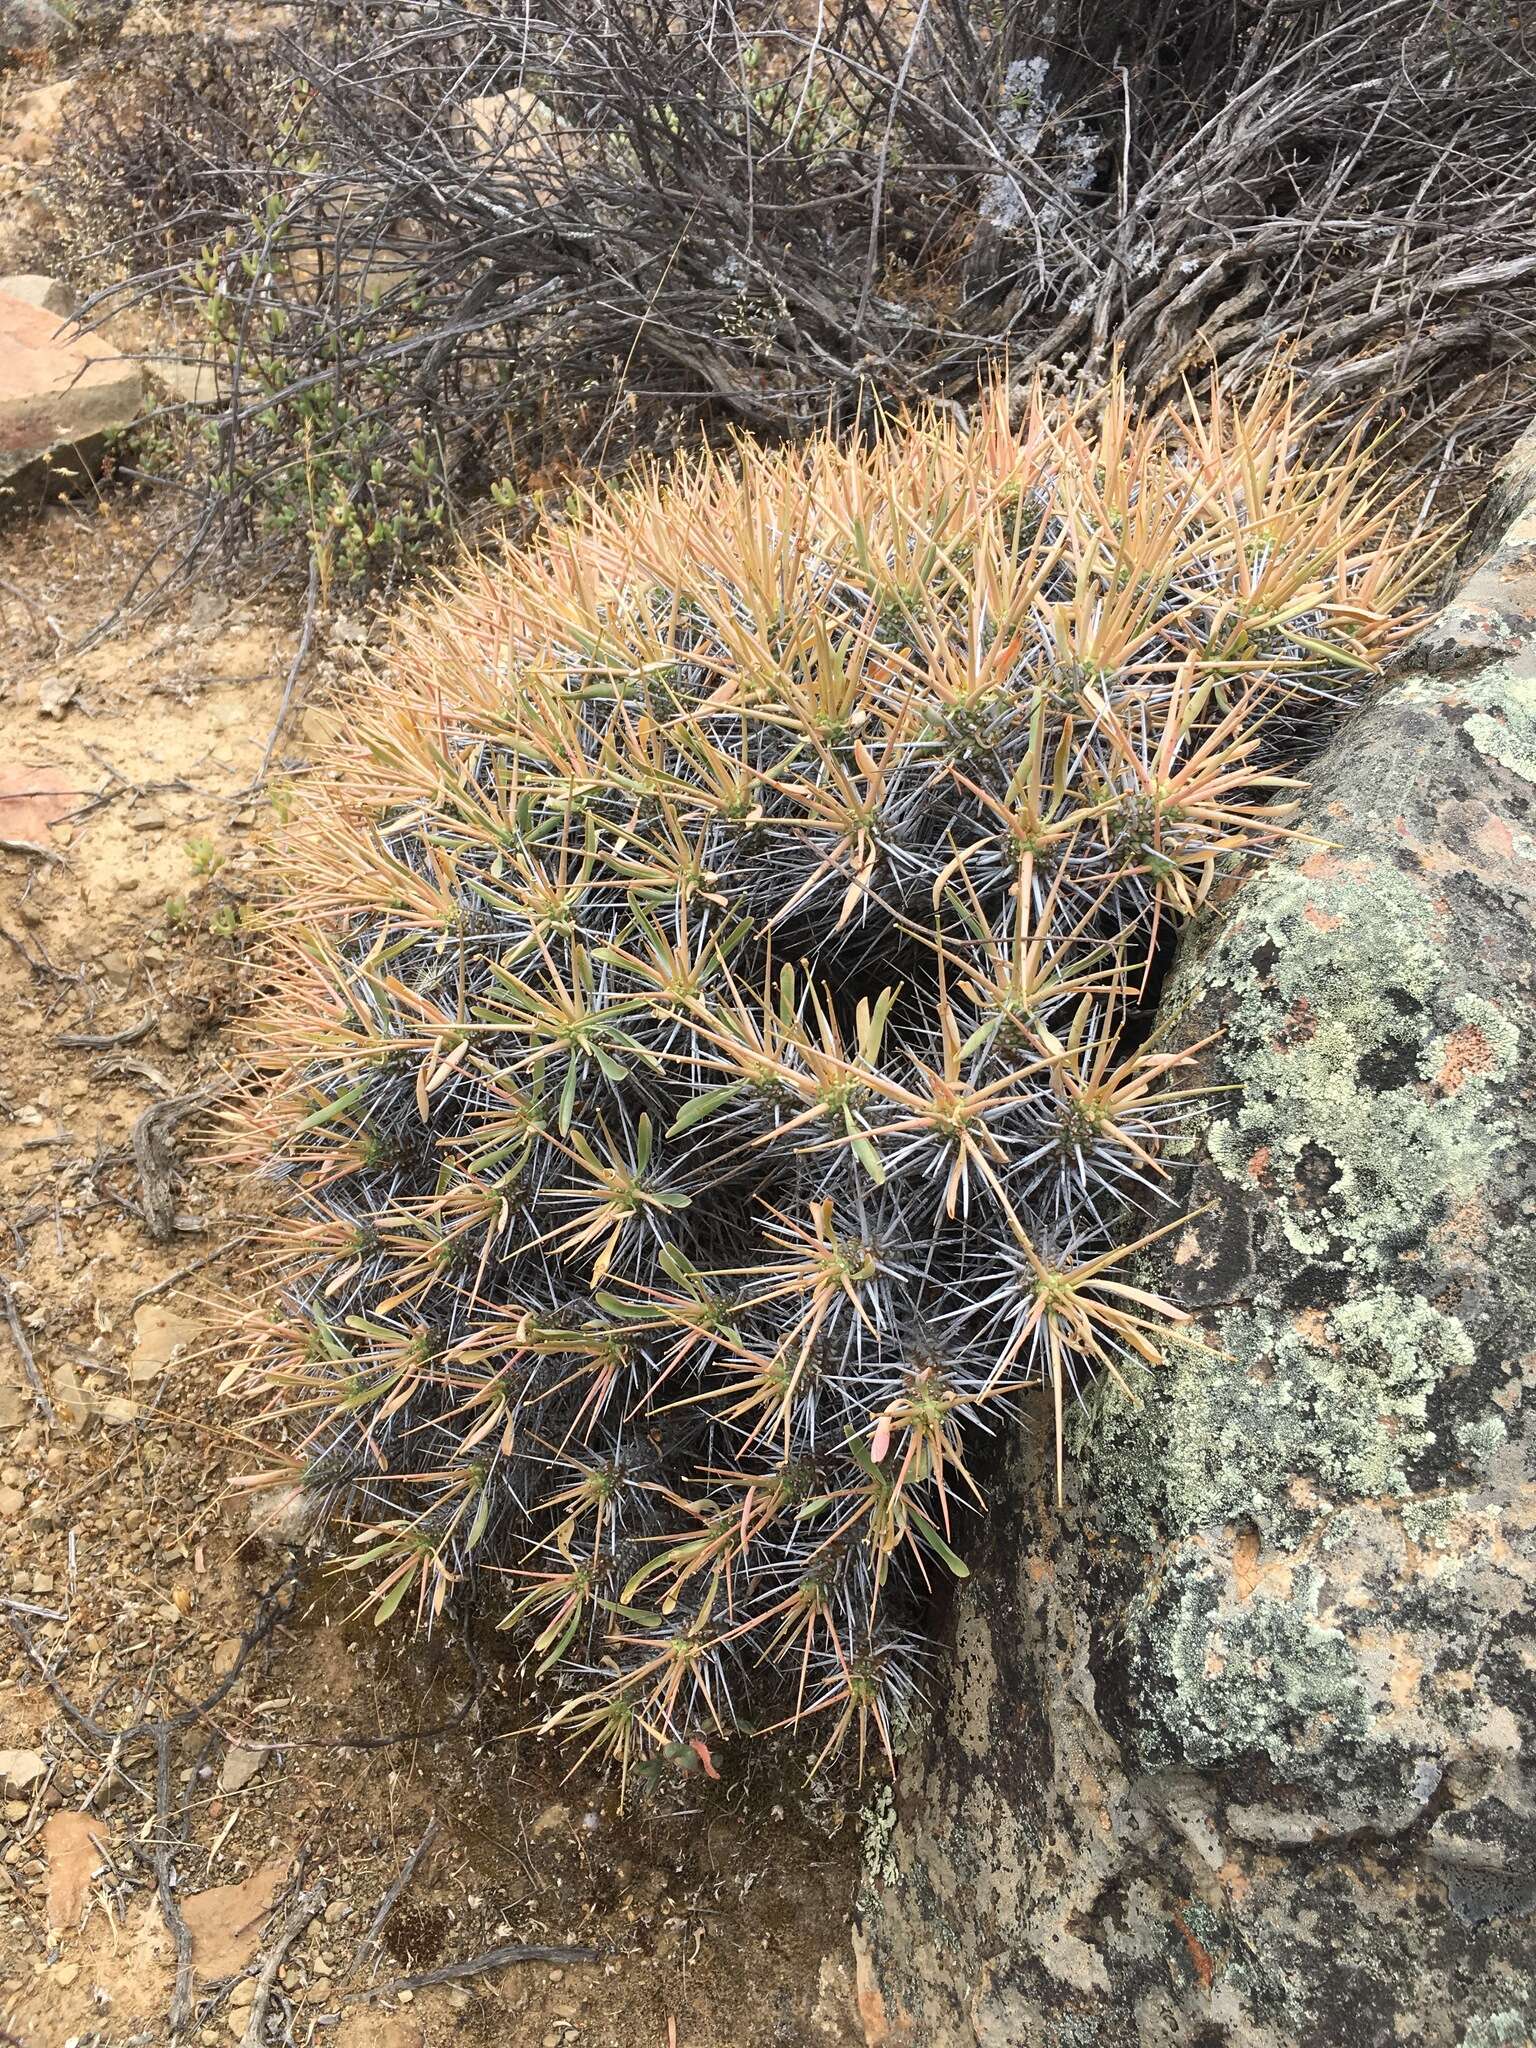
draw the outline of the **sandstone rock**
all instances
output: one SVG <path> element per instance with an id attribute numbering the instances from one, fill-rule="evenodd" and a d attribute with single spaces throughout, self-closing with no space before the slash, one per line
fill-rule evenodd
<path id="1" fill-rule="evenodd" d="M 244 1790 L 259 1774 L 271 1753 L 269 1747 L 247 1747 L 240 1745 L 231 1745 L 225 1756 L 218 1783 L 220 1792 L 232 1793 Z"/>
<path id="2" fill-rule="evenodd" d="M 20 273 L 0 277 L 0 298 L 7 298 L 62 317 L 72 314 L 76 303 L 74 291 L 63 280 L 38 273 Z"/>
<path id="3" fill-rule="evenodd" d="M 274 1862 L 259 1869 L 241 1883 L 215 1887 L 183 1901 L 183 1916 L 192 1938 L 194 1968 L 206 1983 L 243 1971 L 259 1947 L 262 1929 L 286 1878 L 286 1865 Z"/>
<path id="4" fill-rule="evenodd" d="M 0 766 L 0 836 L 29 840 L 36 844 L 48 845 L 52 828 L 62 824 L 81 799 L 80 777 L 63 766 L 42 762 L 18 761 Z"/>
<path id="5" fill-rule="evenodd" d="M 895 1833 L 865 1902 L 876 2029 L 897 2048 L 1174 2048 L 1479 2048 L 1531 2039 L 1536 2010 L 1536 1019 L 1536 499 L 1493 559 L 1312 768 L 1296 845 L 1256 869 L 1187 936 L 1165 1003 L 1186 1043 L 1217 1032 L 1199 1078 L 1218 1092 L 1172 1193 L 1189 1220 L 1148 1275 L 1196 1320 L 1158 1373 L 1136 1375 L 1139 1407 L 1101 1386 L 1082 1426 L 1062 1508 L 1034 1438 L 1015 1455 L 962 1591 L 938 1714 L 902 1763 Z"/>
<path id="6" fill-rule="evenodd" d="M 135 1384 L 144 1384 L 157 1378 L 202 1337 L 203 1325 L 196 1320 L 179 1315 L 157 1303 L 145 1303 L 134 1314 L 135 1344 L 128 1368 L 130 1381 Z"/>
<path id="7" fill-rule="evenodd" d="M 79 676 L 54 670 L 40 677 L 37 689 L 37 702 L 39 711 L 44 717 L 60 720 L 79 692 Z"/>
<path id="8" fill-rule="evenodd" d="M 101 1845 L 106 1831 L 100 1821 L 90 1814 L 60 1809 L 51 1814 L 43 1829 L 42 1844 L 48 1867 L 47 1894 L 47 1917 L 50 1928 L 60 1929 L 77 1925 L 88 1896 L 92 1876 L 105 1860 Z"/>
<path id="9" fill-rule="evenodd" d="M 18 301 L 0 298 L 0 476 L 7 491 L 18 496 L 59 489 L 91 472 L 107 433 L 128 426 L 137 415 L 143 390 L 139 366 L 114 356 L 98 338 L 61 335 L 55 315 Z"/>
<path id="10" fill-rule="evenodd" d="M 46 1771 L 46 1763 L 41 1754 L 33 1750 L 11 1749 L 0 1749 L 0 1792 L 11 1798 L 30 1797 Z"/>
<path id="11" fill-rule="evenodd" d="M 8 109 L 13 133 L 0 149 L 15 162 L 34 163 L 46 161 L 53 153 L 63 129 L 66 103 L 73 81 L 59 79 L 14 96 Z M 40 22 L 57 17 L 60 11 L 44 0 L 34 0 L 31 7 L 19 8 L 16 0 L 0 0 L 0 43 L 12 43 L 6 18 L 9 13 L 33 12 Z"/>
<path id="12" fill-rule="evenodd" d="M 211 1667 L 214 1678 L 220 1680 L 228 1676 L 238 1663 L 241 1649 L 241 1638 L 232 1636 L 222 1639 L 216 1646 L 211 1657 Z"/>

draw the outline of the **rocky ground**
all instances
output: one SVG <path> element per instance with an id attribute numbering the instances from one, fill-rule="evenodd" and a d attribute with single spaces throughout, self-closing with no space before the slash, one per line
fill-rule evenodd
<path id="1" fill-rule="evenodd" d="M 146 2048 L 162 2042 L 324 2043 L 339 2048 L 427 2048 L 450 2039 L 531 2048 L 755 2048 L 857 2040 L 846 1918 L 859 1837 L 856 1790 L 813 1783 L 770 1756 L 708 1781 L 677 1780 L 621 1812 L 615 1787 L 519 1734 L 531 1717 L 498 1637 L 475 1629 L 415 1644 L 352 1615 L 353 1589 L 286 1544 L 237 1483 L 259 1461 L 207 1330 L 215 1301 L 252 1296 L 258 1195 L 210 1161 L 210 1116 L 237 1063 L 230 1034 L 258 955 L 263 831 L 275 789 L 322 760 L 328 705 L 342 705 L 368 626 L 322 619 L 291 721 L 271 744 L 299 636 L 293 600 L 205 582 L 83 652 L 78 645 L 158 538 L 164 507 L 120 491 L 14 510 L 0 529 L 0 1657 L 0 2042 L 25 2048 Z M 36 153 L 11 79 L 8 193 L 25 192 Z M 4 268 L 29 268 L 22 206 L 0 248 Z"/>

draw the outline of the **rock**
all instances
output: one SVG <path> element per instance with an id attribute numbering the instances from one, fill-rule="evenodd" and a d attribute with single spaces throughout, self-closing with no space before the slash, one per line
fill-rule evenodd
<path id="1" fill-rule="evenodd" d="M 179 1053 L 187 1050 L 196 1034 L 196 1020 L 192 1012 L 184 1008 L 171 1007 L 160 1013 L 156 1021 L 156 1038 L 166 1049 Z"/>
<path id="2" fill-rule="evenodd" d="M 57 80 L 15 95 L 8 107 L 14 133 L 0 147 L 0 153 L 14 162 L 33 163 L 44 162 L 53 155 L 63 127 L 65 103 L 72 88 L 71 80 Z M 34 12 L 42 19 L 57 13 L 47 0 L 34 0 L 33 8 L 19 8 L 16 0 L 0 0 L 0 44 L 11 43 L 7 13 Z"/>
<path id="3" fill-rule="evenodd" d="M 17 55 L 58 48 L 88 33 L 99 40 L 120 26 L 127 11 L 126 0 L 0 0 L 0 49 Z"/>
<path id="4" fill-rule="evenodd" d="M 46 1762 L 41 1754 L 33 1750 L 5 1749 L 0 1751 L 0 1792 L 11 1798 L 30 1797 L 46 1771 Z"/>
<path id="5" fill-rule="evenodd" d="M 272 1493 L 259 1496 L 253 1501 L 248 1514 L 247 1528 L 252 1538 L 273 1549 L 307 1547 L 316 1537 L 318 1530 L 318 1513 L 315 1498 L 298 1486 L 291 1486 Z"/>
<path id="6" fill-rule="evenodd" d="M 201 1339 L 204 1327 L 200 1321 L 177 1314 L 157 1304 L 147 1302 L 137 1310 L 134 1317 L 135 1342 L 128 1369 L 131 1383 L 142 1384 L 157 1379 L 192 1346 Z"/>
<path id="7" fill-rule="evenodd" d="M 80 1976 L 81 1968 L 79 1962 L 59 1962 L 53 1966 L 49 1973 L 50 1982 L 59 1989 L 70 1989 Z"/>
<path id="8" fill-rule="evenodd" d="M 47 673 L 40 679 L 37 688 L 37 704 L 42 715 L 56 720 L 61 718 L 78 693 L 79 676 L 54 670 Z"/>
<path id="9" fill-rule="evenodd" d="M 0 767 L 0 835 L 46 845 L 50 842 L 50 829 L 62 823 L 83 798 L 78 776 L 61 765 L 31 762 L 12 762 Z"/>
<path id="10" fill-rule="evenodd" d="M 1160 1371 L 1136 1374 L 1137 1408 L 1106 1386 L 1093 1396 L 1059 1509 L 1040 1434 L 1023 1439 L 1001 1478 L 956 1613 L 936 1714 L 902 1759 L 895 1828 L 863 1905 L 887 2039 L 929 2048 L 1160 2048 L 1197 2041 L 1201 2048 L 1463 2048 L 1529 2040 L 1536 2011 L 1536 1401 L 1536 986 L 1536 499 L 1491 561 L 1312 766 L 1294 845 L 1258 866 L 1186 936 L 1163 1007 L 1187 1045 L 1220 1027 L 1196 1078 L 1216 1091 L 1170 1193 L 1188 1220 L 1145 1274 L 1195 1319 Z"/>
<path id="11" fill-rule="evenodd" d="M 137 365 L 120 359 L 95 337 L 61 335 L 56 317 L 35 307 L 0 297 L 0 479 L 13 497 L 50 493 L 92 474 L 106 434 L 129 426 L 139 411 L 143 379 Z"/>
<path id="12" fill-rule="evenodd" d="M 48 1867 L 47 1914 L 49 1927 L 59 1929 L 77 1925 L 88 1898 L 92 1876 L 105 1860 L 103 1850 L 104 1827 L 100 1821 L 83 1812 L 59 1810 L 51 1814 L 43 1829 L 42 1844 Z"/>
<path id="13" fill-rule="evenodd" d="M 76 304 L 74 293 L 59 276 L 43 276 L 42 270 L 18 270 L 14 276 L 0 276 L 0 299 L 16 299 L 20 305 L 34 305 L 46 313 L 57 313 L 60 319 L 68 319 Z"/>
<path id="14" fill-rule="evenodd" d="M 241 1638 L 229 1637 L 220 1641 L 213 1651 L 211 1665 L 214 1678 L 220 1680 L 228 1676 L 235 1668 L 239 1660 L 241 1648 Z"/>
<path id="15" fill-rule="evenodd" d="M 86 1390 L 73 1364 L 65 1360 L 55 1367 L 51 1375 L 51 1392 L 54 1405 L 60 1415 L 74 1427 L 82 1427 L 99 1406 L 99 1398 Z"/>
<path id="16" fill-rule="evenodd" d="M 192 1938 L 194 1968 L 205 1982 L 231 1976 L 245 1969 L 259 1948 L 263 1926 L 286 1879 L 286 1864 L 274 1862 L 260 1868 L 241 1883 L 215 1887 L 182 1901 L 183 1916 Z"/>
<path id="17" fill-rule="evenodd" d="M 160 397 L 174 404 L 207 407 L 217 404 L 220 400 L 219 377 L 216 364 L 208 359 L 190 361 L 159 355 L 148 359 L 143 366 L 150 386 Z"/>
<path id="18" fill-rule="evenodd" d="M 72 288 L 63 280 L 38 273 L 20 273 L 0 277 L 0 298 L 7 298 L 62 317 L 68 317 L 75 309 L 76 299 Z"/>
<path id="19" fill-rule="evenodd" d="M 853 1968 L 849 1956 L 838 1954 L 823 1957 L 818 1970 L 816 1999 L 810 2015 L 811 2032 L 816 2041 L 831 2044 L 831 2048 L 866 2048 L 867 2037 L 859 2018 Z"/>
<path id="20" fill-rule="evenodd" d="M 224 1793 L 236 1793 L 246 1788 L 259 1774 L 271 1753 L 270 1747 L 247 1747 L 240 1745 L 231 1745 L 226 1754 L 219 1778 L 219 1790 Z"/>
<path id="21" fill-rule="evenodd" d="M 8 1486 L 0 1487 L 0 1524 L 10 1523 L 21 1514 L 25 1504 L 25 1497 L 19 1489 Z"/>

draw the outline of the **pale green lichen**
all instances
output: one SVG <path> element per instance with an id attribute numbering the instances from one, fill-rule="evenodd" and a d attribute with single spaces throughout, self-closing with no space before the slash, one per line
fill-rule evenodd
<path id="1" fill-rule="evenodd" d="M 1143 1695 L 1148 1707 L 1137 1742 L 1145 1765 L 1176 1761 L 1199 1768 L 1218 1768 L 1260 1753 L 1295 1782 L 1306 1782 L 1315 1773 L 1331 1789 L 1339 1773 L 1339 1751 L 1367 1735 L 1368 1715 L 1363 1678 L 1340 1630 L 1321 1624 L 1309 1610 L 1318 1593 L 1315 1574 L 1298 1572 L 1291 1601 L 1261 1601 L 1217 1614 L 1218 1589 L 1198 1571 L 1189 1571 L 1156 1600 L 1142 1603 L 1141 1632 L 1154 1654 L 1156 1669 L 1144 1671 Z M 1327 1729 L 1327 1745 L 1313 1744 L 1314 1730 Z"/>
<path id="2" fill-rule="evenodd" d="M 1408 1045 L 1421 1080 L 1433 1085 L 1450 1055 L 1449 1034 L 1436 1040 L 1441 1066 L 1423 1071 L 1422 1025 L 1409 1024 L 1444 981 L 1445 962 L 1431 901 L 1403 875 L 1386 866 L 1373 866 L 1367 887 L 1354 874 L 1308 874 L 1293 866 L 1270 871 L 1265 890 L 1198 965 L 1196 995 L 1226 1020 L 1247 1076 L 1241 1102 L 1208 1133 L 1207 1155 L 1227 1178 L 1239 1184 L 1257 1174 L 1265 1187 L 1297 1189 L 1278 1217 L 1289 1243 L 1304 1256 L 1375 1271 L 1389 1265 L 1403 1236 L 1421 1231 L 1446 1195 L 1478 1186 L 1502 1124 L 1491 1091 L 1513 1061 L 1517 1035 L 1492 1004 L 1463 997 L 1469 1013 L 1456 1028 L 1485 1034 L 1454 1091 L 1375 1083 Z M 1264 948 L 1273 956 L 1266 986 L 1251 961 Z"/>
<path id="3" fill-rule="evenodd" d="M 1402 1509 L 1403 1526 L 1410 1539 L 1423 1548 L 1448 1548 L 1451 1530 L 1458 1517 L 1466 1511 L 1469 1497 L 1463 1490 L 1453 1490 L 1420 1497 L 1405 1503 Z"/>
<path id="4" fill-rule="evenodd" d="M 1523 2013 L 1512 2009 L 1501 2010 L 1473 2020 L 1461 2035 L 1460 2048 L 1528 2048 L 1536 2021 L 1536 2012 L 1528 2007 Z"/>
<path id="5" fill-rule="evenodd" d="M 1444 1377 L 1473 1363 L 1475 1347 L 1463 1327 L 1424 1299 L 1380 1289 L 1311 1318 L 1306 1338 L 1287 1314 L 1260 1307 L 1228 1311 L 1219 1321 L 1225 1357 L 1170 1345 L 1155 1397 L 1136 1408 L 1111 1391 L 1096 1403 L 1091 1424 L 1100 1514 L 1123 1536 L 1155 1520 L 1172 1536 L 1215 1523 L 1251 1522 L 1269 1542 L 1293 1534 L 1310 1519 L 1310 1510 L 1296 1507 L 1284 1482 L 1307 1479 L 1328 1498 L 1347 1499 L 1410 1491 L 1412 1461 L 1434 1440 L 1427 1416 L 1431 1395 Z"/>
<path id="6" fill-rule="evenodd" d="M 1466 720 L 1465 729 L 1470 739 L 1486 757 L 1528 781 L 1536 783 L 1536 711 L 1511 702 L 1502 718 L 1485 711 L 1476 712 Z"/>
<path id="7" fill-rule="evenodd" d="M 899 1869 L 893 1848 L 893 1840 L 897 1826 L 897 1816 L 892 1788 L 887 1782 L 877 1786 L 861 1812 L 862 1859 L 867 1882 L 884 1887 L 899 1881 Z"/>
<path id="8" fill-rule="evenodd" d="M 1421 1058 L 1420 1069 L 1426 1081 L 1435 1084 L 1463 1058 L 1470 1037 L 1478 1069 L 1472 1078 L 1480 1091 L 1509 1079 L 1518 1066 L 1521 1036 L 1515 1023 L 1486 998 L 1464 991 L 1453 998 L 1451 1008 L 1456 1020 L 1456 1029 L 1433 1040 Z"/>
<path id="9" fill-rule="evenodd" d="M 1526 666 L 1512 662 L 1499 662 L 1463 686 L 1461 696 L 1479 706 L 1463 721 L 1463 730 L 1481 754 L 1528 782 L 1536 782 L 1536 678 Z"/>
<path id="10" fill-rule="evenodd" d="M 1489 1413 L 1457 1425 L 1453 1433 L 1459 1452 L 1467 1463 L 1485 1468 L 1508 1438 L 1508 1425 L 1499 1413 Z"/>

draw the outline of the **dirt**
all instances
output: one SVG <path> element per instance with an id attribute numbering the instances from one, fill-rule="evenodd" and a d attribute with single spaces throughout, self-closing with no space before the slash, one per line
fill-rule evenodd
<path id="1" fill-rule="evenodd" d="M 472 1617 L 428 1641 L 374 1628 L 324 1556 L 295 1551 L 238 1482 L 262 1461 L 210 1336 L 214 1305 L 261 1289 L 249 1236 L 267 1198 L 212 1161 L 209 1115 L 239 1062 L 231 1037 L 259 958 L 264 828 L 275 792 L 311 765 L 358 658 L 356 624 L 322 621 L 293 720 L 260 773 L 299 637 L 295 599 L 202 581 L 161 610 L 77 651 L 162 533 L 170 508 L 121 491 L 14 517 L 0 529 L 0 1432 L 0 1763 L 28 1780 L 0 1786 L 0 2040 L 30 2048 L 147 2048 L 162 2042 L 319 2042 L 335 2048 L 429 2048 L 450 2040 L 512 2048 L 750 2048 L 858 2041 L 848 1920 L 859 1839 L 857 1788 L 806 1781 L 792 1758 L 724 1753 L 719 1781 L 676 1777 L 631 1795 L 523 1733 L 534 1717 L 504 1640 Z M 195 1962 L 183 2025 L 173 2033 L 181 1926 Z M 478 1965 L 510 1944 L 591 1955 Z"/>

